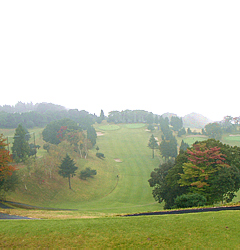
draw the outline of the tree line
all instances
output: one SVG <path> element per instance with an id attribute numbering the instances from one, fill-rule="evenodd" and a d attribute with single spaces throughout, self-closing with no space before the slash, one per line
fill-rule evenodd
<path id="1" fill-rule="evenodd" d="M 47 110 L 43 113 L 37 112 L 38 111 L 33 111 L 22 113 L 14 113 L 0 112 L 0 128 L 15 128 L 19 125 L 17 124 L 22 124 L 24 127 L 29 129 L 35 127 L 44 127 L 48 124 L 53 121 L 60 120 L 65 118 L 70 119 L 74 121 L 80 125 L 83 129 L 85 129 L 90 125 L 94 124 L 97 117 L 88 113 L 88 112 L 82 110 L 82 111 L 70 109 L 70 110 L 55 111 Z"/>

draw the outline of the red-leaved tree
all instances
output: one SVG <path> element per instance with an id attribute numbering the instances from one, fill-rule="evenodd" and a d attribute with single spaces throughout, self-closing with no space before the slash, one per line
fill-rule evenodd
<path id="1" fill-rule="evenodd" d="M 9 152 L 6 148 L 8 144 L 6 143 L 6 139 L 3 138 L 3 134 L 1 134 L 0 137 L 0 189 L 2 189 L 4 188 L 4 184 L 12 175 L 15 170 L 16 172 L 16 168 L 11 165 L 12 159 L 12 158 Z"/>

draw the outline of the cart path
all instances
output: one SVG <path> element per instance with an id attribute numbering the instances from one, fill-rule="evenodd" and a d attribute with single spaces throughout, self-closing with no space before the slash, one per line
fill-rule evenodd
<path id="1" fill-rule="evenodd" d="M 192 209 L 176 210 L 165 211 L 151 212 L 123 215 L 124 217 L 135 216 L 157 215 L 161 215 L 180 214 L 192 213 L 207 212 L 213 212 L 229 210 L 240 210 L 240 206 L 233 206 L 229 207 L 219 207 L 199 208 Z M 72 211 L 76 211 L 79 209 L 64 209 L 50 208 L 33 206 L 21 203 L 6 201 L 3 203 L 13 204 L 11 205 L 16 205 L 23 208 L 23 207 L 27 209 L 42 209 L 47 210 Z M 32 218 L 14 215 L 4 214 L 5 213 L 0 213 L 0 220 L 3 219 L 38 219 L 36 218 Z M 0 202 L 0 208 L 7 209 L 13 209 L 15 208 L 6 205 Z"/>
<path id="2" fill-rule="evenodd" d="M 240 210 L 240 206 L 233 206 L 229 207 L 219 207 L 201 208 L 192 209 L 176 210 L 164 211 L 152 212 L 140 213 L 136 214 L 132 214 L 124 215 L 125 216 L 136 216 L 153 215 L 160 215 L 177 214 L 193 213 L 206 212 L 213 212 L 229 210 Z"/>

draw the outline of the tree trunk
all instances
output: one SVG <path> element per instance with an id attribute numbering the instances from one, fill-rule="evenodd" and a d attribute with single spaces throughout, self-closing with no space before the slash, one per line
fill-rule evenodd
<path id="1" fill-rule="evenodd" d="M 152 149 L 152 158 L 154 158 L 154 149 Z"/>
<path id="2" fill-rule="evenodd" d="M 71 189 L 71 187 L 70 176 L 68 177 L 69 181 L 69 189 Z"/>

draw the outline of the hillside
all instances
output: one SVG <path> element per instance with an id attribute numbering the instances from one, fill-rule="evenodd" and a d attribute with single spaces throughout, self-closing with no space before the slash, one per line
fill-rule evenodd
<path id="1" fill-rule="evenodd" d="M 211 120 L 207 118 L 200 114 L 194 112 L 187 115 L 186 115 L 182 118 L 183 120 L 183 126 L 186 128 L 196 128 L 200 129 L 206 127 L 204 126 L 212 122 Z"/>
<path id="2" fill-rule="evenodd" d="M 48 170 L 44 168 L 36 174 L 31 173 L 32 170 L 25 169 L 25 181 L 21 183 L 16 192 L 9 195 L 8 198 L 10 200 L 43 207 L 68 208 L 79 209 L 85 211 L 94 211 L 129 212 L 152 211 L 161 209 L 162 205 L 156 203 L 151 194 L 152 190 L 147 181 L 150 177 L 151 171 L 160 164 L 158 157 L 152 159 L 152 152 L 147 146 L 148 141 L 151 133 L 146 130 L 145 124 L 136 124 L 107 125 L 100 124 L 96 125 L 96 130 L 100 136 L 98 137 L 96 146 L 100 148 L 99 152 L 103 152 L 106 157 L 102 160 L 95 156 L 96 152 L 94 147 L 89 153 L 89 158 L 86 160 L 75 157 L 75 162 L 79 168 L 77 174 L 72 180 L 72 190 L 68 189 L 68 180 L 58 176 L 56 169 L 55 171 L 54 178 L 50 179 L 49 175 L 43 175 Z M 93 178 L 88 179 L 85 181 L 78 179 L 79 172 L 86 167 L 90 167 L 97 170 L 97 175 Z M 25 188 L 26 183 L 27 189 Z"/>

